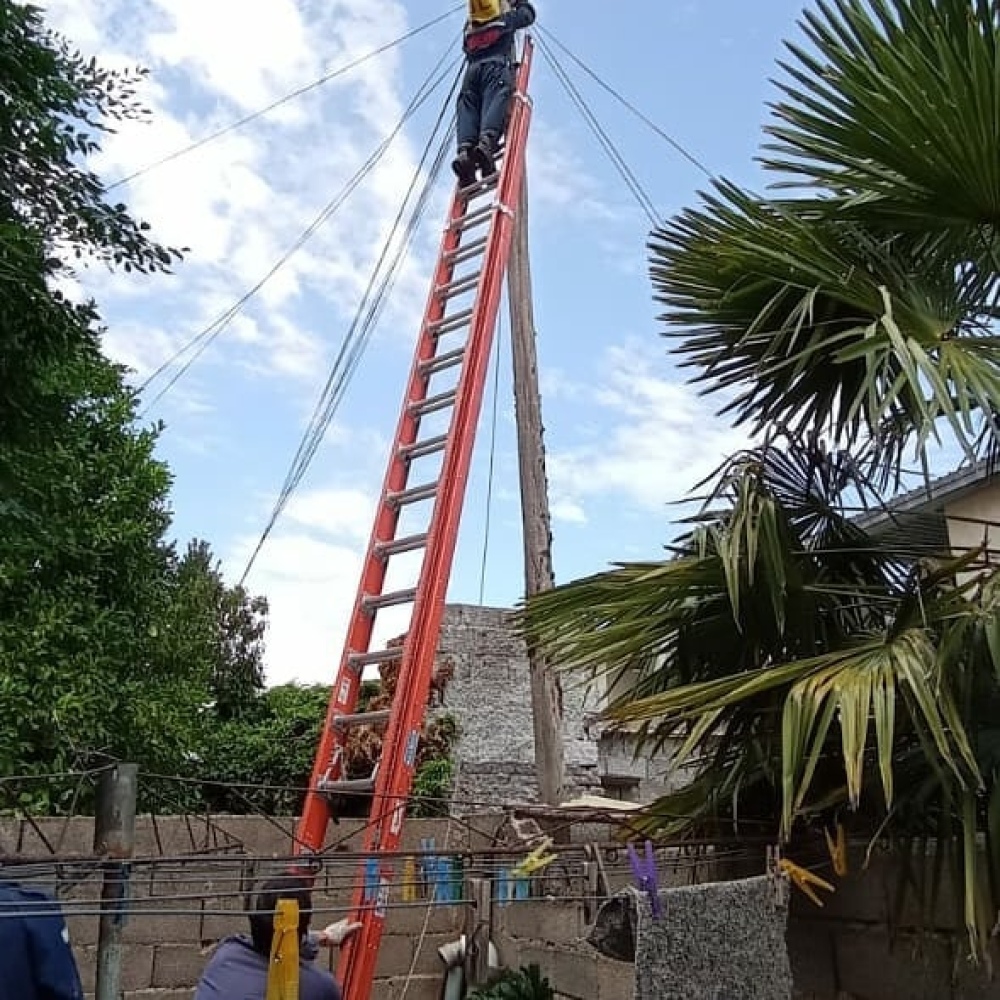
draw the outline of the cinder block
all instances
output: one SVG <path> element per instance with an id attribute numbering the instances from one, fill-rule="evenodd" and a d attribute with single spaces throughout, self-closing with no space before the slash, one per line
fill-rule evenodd
<path id="1" fill-rule="evenodd" d="M 155 946 L 151 986 L 155 988 L 186 988 L 193 987 L 200 977 L 207 960 L 198 947 L 166 944 Z"/>
<path id="2" fill-rule="evenodd" d="M 456 935 L 429 935 L 422 937 L 418 935 L 385 935 L 381 941 L 377 971 L 378 977 L 389 979 L 410 974 L 411 970 L 414 975 L 433 974 L 443 974 L 444 966 L 438 954 L 438 948 L 456 939 Z M 419 946 L 420 950 L 414 963 L 415 951 Z"/>
<path id="3" fill-rule="evenodd" d="M 560 943 L 578 940 L 584 932 L 582 908 L 577 902 L 544 901 L 543 900 L 515 902 L 498 910 L 502 927 L 513 937 L 543 942 Z"/>
<path id="4" fill-rule="evenodd" d="M 426 919 L 426 933 L 431 934 L 446 934 L 451 933 L 460 934 L 464 926 L 466 910 L 464 906 L 435 905 L 431 906 L 409 904 L 391 909 L 387 917 L 386 926 L 386 933 L 396 935 L 418 935 L 424 931 Z"/>
<path id="5" fill-rule="evenodd" d="M 891 998 L 895 1000 L 946 1000 L 951 997 L 951 947 L 947 941 L 926 934 L 920 941 L 914 936 L 899 936 L 890 951 L 888 936 L 873 928 L 864 930 L 842 929 L 835 933 L 838 978 L 840 989 L 847 994 L 862 997 Z"/>
<path id="6" fill-rule="evenodd" d="M 159 945 L 167 943 L 178 944 L 196 948 L 201 944 L 201 916 L 197 914 L 199 907 L 197 903 L 183 904 L 183 910 L 175 914 L 159 912 L 155 913 L 144 913 L 138 910 L 130 913 L 125 929 L 124 936 L 127 943 Z"/>
<path id="7" fill-rule="evenodd" d="M 537 946 L 529 946 L 522 949 L 519 964 L 526 966 L 534 964 L 538 965 L 543 975 L 548 978 L 554 990 L 576 1000 L 594 1000 L 595 988 L 598 981 L 597 959 L 593 953 L 588 954 L 581 949 L 570 950 Z"/>
<path id="8" fill-rule="evenodd" d="M 99 917 L 92 915 L 75 915 L 69 914 L 66 919 L 71 944 L 75 947 L 79 946 L 96 945 L 98 939 Z"/>
<path id="9" fill-rule="evenodd" d="M 379 979 L 375 981 L 371 995 L 371 1000 L 399 1000 L 404 997 L 405 986 L 405 1000 L 440 1000 L 442 981 L 442 976 L 438 975 L 428 976 L 400 977 L 389 979 Z"/>
<path id="10" fill-rule="evenodd" d="M 958 962 L 952 996 L 952 1000 L 995 1000 L 1000 994 L 1000 985 L 995 977 L 990 978 L 983 964 L 975 965 L 960 957 Z M 1000 949 L 995 946 L 992 949 L 992 958 L 994 970 L 1000 967 Z M 965 942 L 959 939 L 954 943 L 956 949 L 965 947 Z"/>
<path id="11" fill-rule="evenodd" d="M 153 966 L 153 949 L 145 946 L 126 947 L 122 967 L 122 989 L 127 992 L 145 989 L 151 985 Z M 83 947 L 73 949 L 85 991 L 92 992 L 96 987 L 97 947 Z"/>
<path id="12" fill-rule="evenodd" d="M 597 997 L 601 1000 L 633 1000 L 635 980 L 635 964 L 615 961 L 598 955 L 595 959 L 597 974 Z"/>
<path id="13" fill-rule="evenodd" d="M 832 997 L 837 993 L 835 962 L 836 956 L 832 928 L 837 926 L 822 920 L 810 921 L 798 920 L 789 922 L 786 938 L 793 977 L 793 983 L 796 993 L 806 997 Z"/>

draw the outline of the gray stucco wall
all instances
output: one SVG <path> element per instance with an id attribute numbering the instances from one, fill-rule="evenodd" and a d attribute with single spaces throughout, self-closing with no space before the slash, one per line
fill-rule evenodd
<path id="1" fill-rule="evenodd" d="M 457 811 L 476 811 L 470 803 L 497 806 L 513 801 L 529 801 L 537 798 L 529 671 L 525 644 L 509 623 L 509 610 L 453 604 L 447 608 L 439 645 L 439 661 L 451 660 L 455 671 L 446 691 L 444 710 L 457 718 L 461 731 L 457 752 L 459 777 L 455 795 Z M 567 797 L 599 788 L 597 743 L 588 733 L 584 720 L 595 708 L 578 685 L 564 689 L 564 734 L 567 769 Z"/>

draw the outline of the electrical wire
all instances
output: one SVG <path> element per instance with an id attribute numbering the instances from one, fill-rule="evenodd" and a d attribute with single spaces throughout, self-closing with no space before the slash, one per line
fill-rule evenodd
<path id="1" fill-rule="evenodd" d="M 483 548 L 480 575 L 479 604 L 483 605 L 485 598 L 485 590 L 491 532 L 495 469 L 501 360 L 501 347 L 503 340 L 504 324 L 501 316 L 497 331 L 494 364 L 494 373 L 488 475 L 487 492 L 485 504 L 485 520 Z"/>
<path id="2" fill-rule="evenodd" d="M 616 170 L 620 175 L 654 228 L 661 221 L 653 202 L 604 129 L 555 55 L 540 37 L 537 41 L 539 50 L 550 66 L 558 80 L 609 158 Z"/>
<path id="3" fill-rule="evenodd" d="M 613 87 L 602 79 L 598 74 L 548 30 L 539 26 L 538 31 L 560 49 L 590 77 L 679 154 L 710 178 L 714 177 L 713 172 L 698 158 L 645 114 Z"/>
<path id="4" fill-rule="evenodd" d="M 143 392 L 161 375 L 190 351 L 194 352 L 143 410 L 142 417 L 169 391 L 203 353 L 230 324 L 249 302 L 343 205 L 384 156 L 407 122 L 432 95 L 451 71 L 451 66 L 438 73 L 448 56 L 449 47 L 426 79 L 394 128 L 333 199 L 327 203 L 315 219 L 259 281 L 207 327 L 197 334 L 157 368 L 141 385 L 139 391 Z"/>
<path id="5" fill-rule="evenodd" d="M 455 117 L 447 117 L 461 78 L 457 75 L 423 152 L 350 327 L 345 337 L 316 405 L 308 426 L 300 442 L 269 518 L 240 578 L 240 584 L 244 583 L 292 495 L 304 477 L 328 430 L 385 308 L 401 267 L 416 234 L 447 156 Z M 407 207 L 429 160 L 440 131 L 440 140 L 425 182 L 407 221 L 403 222 Z"/>
<path id="6" fill-rule="evenodd" d="M 465 4 L 459 4 L 443 14 L 407 32 L 395 39 L 353 60 L 347 64 L 323 75 L 316 80 L 289 93 L 268 105 L 223 127 L 180 149 L 108 185 L 106 190 L 110 191 L 194 151 L 227 134 L 265 116 L 283 105 L 320 87 L 413 38 L 451 17 L 463 8 Z"/>

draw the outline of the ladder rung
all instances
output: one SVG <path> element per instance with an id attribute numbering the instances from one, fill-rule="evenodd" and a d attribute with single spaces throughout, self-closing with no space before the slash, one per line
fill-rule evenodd
<path id="1" fill-rule="evenodd" d="M 383 710 L 371 712 L 340 715 L 333 720 L 333 725 L 339 728 L 346 728 L 356 726 L 376 726 L 388 723 L 391 714 L 390 710 Z"/>
<path id="2" fill-rule="evenodd" d="M 462 328 L 467 325 L 472 318 L 474 313 L 474 309 L 471 308 L 461 311 L 451 316 L 444 318 L 428 325 L 428 331 L 433 335 L 438 337 Z"/>
<path id="3" fill-rule="evenodd" d="M 348 657 L 348 665 L 354 669 L 362 669 L 367 666 L 372 666 L 392 662 L 399 659 L 402 655 L 402 646 L 397 648 L 377 650 L 364 653 L 351 653 Z"/>
<path id="4" fill-rule="evenodd" d="M 381 558 L 420 550 L 426 546 L 429 534 L 423 533 L 409 536 L 388 542 L 377 543 L 375 547 L 376 554 Z"/>
<path id="5" fill-rule="evenodd" d="M 427 375 L 432 375 L 448 369 L 456 365 L 461 363 L 465 355 L 465 348 L 462 347 L 425 361 L 421 363 L 420 368 L 422 374 Z"/>
<path id="6" fill-rule="evenodd" d="M 465 262 L 479 256 L 484 252 L 488 242 L 487 237 L 482 237 L 465 246 L 460 247 L 445 254 L 445 260 L 453 265 Z"/>
<path id="7" fill-rule="evenodd" d="M 455 403 L 457 396 L 457 390 L 449 390 L 449 391 L 427 398 L 419 402 L 411 404 L 410 411 L 415 416 L 422 416 L 449 408 Z"/>
<path id="8" fill-rule="evenodd" d="M 416 588 L 376 595 L 365 595 L 362 601 L 363 609 L 368 612 L 372 612 L 387 608 L 400 606 L 411 603 L 415 600 L 417 592 Z"/>
<path id="9" fill-rule="evenodd" d="M 360 779 L 334 780 L 321 780 L 318 784 L 319 791 L 326 794 L 362 794 L 374 792 L 375 782 L 374 777 Z"/>
<path id="10" fill-rule="evenodd" d="M 438 482 L 430 483 L 415 487 L 396 493 L 390 493 L 387 497 L 387 502 L 393 505 L 401 507 L 410 504 L 416 503 L 435 498 L 437 494 Z"/>
<path id="11" fill-rule="evenodd" d="M 481 276 L 481 271 L 476 273 L 437 287 L 436 292 L 442 299 L 446 300 L 476 289 L 479 285 Z"/>
<path id="12" fill-rule="evenodd" d="M 459 193 L 462 198 L 469 199 L 492 190 L 497 186 L 498 174 L 495 173 L 485 178 L 478 180 L 464 188 L 459 188 Z"/>
<path id="13" fill-rule="evenodd" d="M 490 204 L 465 215 L 457 219 L 452 223 L 452 227 L 461 232 L 466 231 L 474 227 L 490 220 L 496 208 L 495 204 Z"/>
<path id="14" fill-rule="evenodd" d="M 443 450 L 447 446 L 448 438 L 446 434 L 436 436 L 404 446 L 399 449 L 399 456 L 405 460 L 410 460 L 428 456 Z"/>

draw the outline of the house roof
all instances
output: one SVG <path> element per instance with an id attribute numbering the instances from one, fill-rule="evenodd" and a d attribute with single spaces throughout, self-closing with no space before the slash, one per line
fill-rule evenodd
<path id="1" fill-rule="evenodd" d="M 960 468 L 898 496 L 882 507 L 864 512 L 853 519 L 860 528 L 882 540 L 894 549 L 917 556 L 946 552 L 950 546 L 945 509 L 947 505 L 980 488 L 996 476 L 998 471 L 991 462 L 982 461 Z"/>

